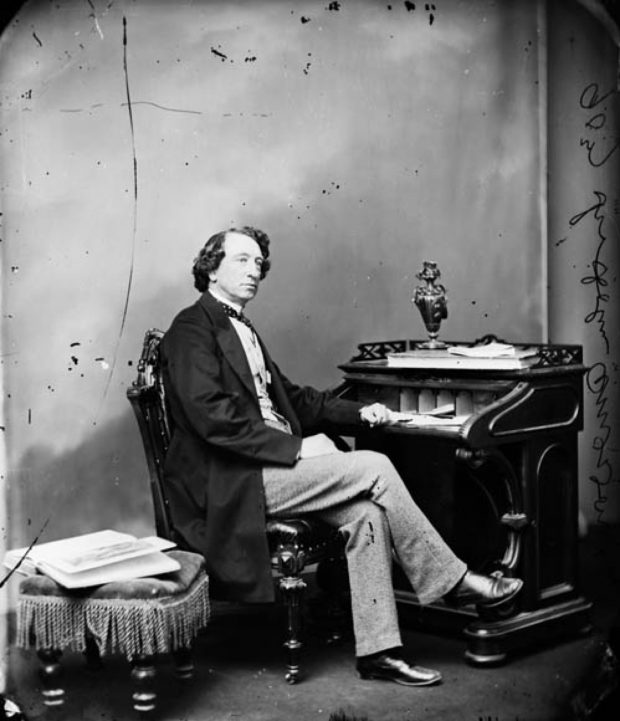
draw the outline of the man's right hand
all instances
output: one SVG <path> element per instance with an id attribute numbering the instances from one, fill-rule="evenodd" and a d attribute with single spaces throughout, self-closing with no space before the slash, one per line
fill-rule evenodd
<path id="1" fill-rule="evenodd" d="M 321 432 L 320 434 L 309 436 L 302 439 L 299 455 L 299 459 L 305 459 L 322 455 L 332 454 L 341 452 L 330 438 Z"/>

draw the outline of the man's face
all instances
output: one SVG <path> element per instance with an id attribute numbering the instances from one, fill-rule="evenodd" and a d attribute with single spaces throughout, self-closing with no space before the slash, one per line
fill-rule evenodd
<path id="1" fill-rule="evenodd" d="M 258 244 L 253 238 L 238 232 L 228 232 L 223 245 L 224 255 L 218 268 L 209 274 L 212 288 L 229 301 L 243 306 L 256 295 L 261 277 L 261 268 L 264 261 L 262 253 Z"/>

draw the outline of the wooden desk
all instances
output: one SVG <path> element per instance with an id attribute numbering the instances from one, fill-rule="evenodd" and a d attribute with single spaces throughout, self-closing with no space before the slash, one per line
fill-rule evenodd
<path id="1" fill-rule="evenodd" d="M 455 402 L 457 413 L 469 416 L 462 424 L 453 427 L 421 428 L 386 427 L 381 429 L 351 431 L 356 447 L 381 451 L 391 458 L 414 498 L 453 549 L 472 569 L 487 573 L 497 572 L 522 577 L 525 584 L 517 607 L 502 616 L 480 618 L 474 610 L 453 610 L 441 603 L 421 608 L 402 572 L 395 566 L 394 582 L 402 621 L 427 630 L 464 633 L 467 642 L 466 659 L 483 666 L 502 662 L 509 652 L 530 647 L 560 636 L 588 630 L 591 604 L 580 595 L 577 569 L 578 513 L 577 435 L 582 426 L 583 373 L 581 347 L 538 345 L 540 360 L 534 367 L 516 371 L 395 368 L 387 365 L 386 353 L 409 350 L 416 342 L 403 340 L 359 345 L 358 355 L 342 366 L 344 381 L 341 395 L 367 403 L 380 402 L 395 410 L 418 410 Z"/>

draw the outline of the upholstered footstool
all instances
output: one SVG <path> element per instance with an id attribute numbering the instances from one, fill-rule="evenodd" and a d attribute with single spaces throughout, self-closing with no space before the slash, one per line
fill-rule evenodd
<path id="1" fill-rule="evenodd" d="M 132 665 L 131 675 L 134 682 L 133 707 L 142 715 L 149 715 L 156 707 L 154 659 L 156 655 L 172 653 L 175 657 L 177 677 L 187 679 L 193 676 L 191 646 L 198 632 L 208 624 L 210 614 L 208 577 L 204 569 L 204 558 L 198 554 L 171 550 L 169 554 L 181 564 L 180 570 L 162 576 L 110 583 L 92 588 L 69 591 L 44 575 L 31 575 L 20 583 L 17 613 L 17 646 L 24 648 L 35 647 L 41 663 L 40 674 L 43 686 L 44 703 L 48 706 L 58 706 L 64 704 L 64 690 L 61 683 L 60 655 L 67 649 L 85 653 L 89 665 L 98 667 L 102 655 L 117 653 L 125 655 Z"/>

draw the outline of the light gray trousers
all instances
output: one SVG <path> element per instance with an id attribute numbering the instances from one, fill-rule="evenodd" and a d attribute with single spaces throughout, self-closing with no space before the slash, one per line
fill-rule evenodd
<path id="1" fill-rule="evenodd" d="M 365 655 L 402 645 L 392 582 L 393 549 L 421 604 L 428 604 L 440 598 L 456 585 L 467 570 L 465 563 L 457 558 L 413 500 L 390 460 L 383 454 L 365 450 L 335 453 L 298 461 L 294 467 L 263 467 L 263 476 L 267 516 L 280 517 L 313 513 L 343 532 L 351 593 L 352 612 L 357 656 Z"/>

